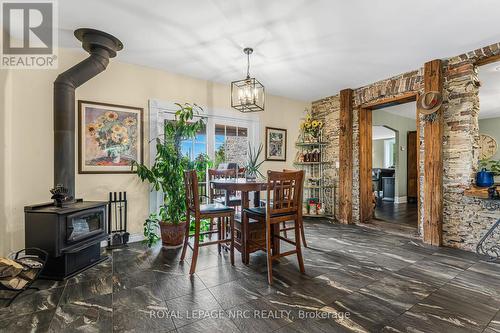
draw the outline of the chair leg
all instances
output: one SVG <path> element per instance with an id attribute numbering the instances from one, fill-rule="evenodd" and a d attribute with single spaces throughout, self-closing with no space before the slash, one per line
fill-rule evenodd
<path id="1" fill-rule="evenodd" d="M 270 286 L 273 282 L 272 263 L 272 249 L 271 245 L 272 241 L 271 236 L 272 238 L 271 231 L 271 225 L 267 224 L 269 222 L 266 222 L 266 251 L 267 259 L 268 279 L 268 283 Z"/>
<path id="2" fill-rule="evenodd" d="M 284 229 L 286 228 L 286 221 L 283 221 L 282 224 Z M 287 230 L 284 230 L 284 235 L 285 238 L 287 238 Z"/>
<path id="3" fill-rule="evenodd" d="M 233 213 L 230 217 L 230 222 L 229 220 L 230 226 L 231 235 L 230 250 L 230 255 L 231 265 L 235 266 L 234 265 L 234 242 L 235 236 L 234 219 L 234 215 Z"/>
<path id="4" fill-rule="evenodd" d="M 305 237 L 304 228 L 304 222 L 302 218 L 300 218 L 300 231 L 302 239 L 302 241 L 304 245 L 304 247 L 308 247 L 307 244 Z"/>
<path id="5" fill-rule="evenodd" d="M 190 275 L 191 275 L 195 272 L 197 260 L 199 250 L 199 246 L 200 226 L 200 221 L 198 217 L 196 217 L 195 220 L 195 229 L 193 253 L 192 261 L 191 262 Z"/>
<path id="6" fill-rule="evenodd" d="M 245 211 L 242 212 L 241 225 L 241 248 L 242 262 L 246 265 L 248 265 L 247 258 L 247 228 L 249 220 L 248 215 Z"/>
<path id="7" fill-rule="evenodd" d="M 181 256 L 180 261 L 184 261 L 187 247 L 188 245 L 189 240 L 190 224 L 190 215 L 188 212 L 186 215 L 186 227 L 184 241 L 182 252 Z"/>
<path id="8" fill-rule="evenodd" d="M 218 240 L 220 241 L 222 238 L 222 221 L 221 223 L 222 218 L 220 217 L 218 217 L 217 220 L 217 228 Z M 221 243 L 218 243 L 217 245 L 218 249 L 218 253 L 221 254 Z"/>
<path id="9" fill-rule="evenodd" d="M 300 237 L 300 222 L 297 220 L 294 221 L 295 225 L 295 242 L 299 267 L 301 273 L 305 273 L 305 271 L 302 254 L 301 250 Z"/>

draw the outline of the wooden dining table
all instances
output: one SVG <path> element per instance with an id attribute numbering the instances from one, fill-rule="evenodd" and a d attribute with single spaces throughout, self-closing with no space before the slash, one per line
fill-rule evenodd
<path id="1" fill-rule="evenodd" d="M 267 189 L 267 180 L 263 179 L 249 180 L 245 178 L 224 178 L 220 179 L 214 179 L 210 181 L 211 185 L 214 189 L 224 190 L 226 193 L 226 204 L 228 204 L 231 191 L 232 192 L 240 192 L 241 194 L 242 210 L 249 207 L 249 193 L 254 192 L 253 204 L 255 208 L 260 206 L 260 192 Z M 246 233 L 242 233 L 242 260 L 244 263 L 246 244 Z M 279 241 L 273 243 L 273 254 L 277 254 L 280 252 L 279 245 Z M 247 230 L 248 226 L 243 220 L 241 215 L 242 230 Z M 279 225 L 274 225 L 274 232 L 279 234 Z"/>

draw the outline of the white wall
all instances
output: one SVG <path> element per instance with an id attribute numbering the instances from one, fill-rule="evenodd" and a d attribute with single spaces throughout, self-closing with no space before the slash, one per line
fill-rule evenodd
<path id="1" fill-rule="evenodd" d="M 1 94 L 3 110 L 0 116 L 0 163 L 0 238 L 1 244 L 0 255 L 24 247 L 24 216 L 23 209 L 25 205 L 49 201 L 50 195 L 48 191 L 53 186 L 53 149 L 52 84 L 57 75 L 86 57 L 84 52 L 77 52 L 61 49 L 59 53 L 59 70 L 20 70 L 2 71 L 0 76 Z M 238 112 L 230 109 L 230 84 L 223 85 L 145 67 L 118 62 L 116 58 L 111 60 L 107 70 L 77 89 L 76 98 L 87 100 L 142 107 L 145 112 L 145 161 L 149 161 L 147 141 L 148 135 L 148 99 L 153 98 L 164 101 L 189 102 L 220 110 L 238 116 Z M 87 200 L 106 200 L 109 191 L 128 191 L 130 229 L 131 233 L 142 233 L 142 224 L 148 213 L 149 186 L 140 182 L 135 175 L 80 175 L 76 174 L 76 195 Z M 295 151 L 293 143 L 298 136 L 299 126 L 299 119 L 305 107 L 309 107 L 310 103 L 274 96 L 266 95 L 266 111 L 258 114 L 261 126 L 260 140 L 264 140 L 264 126 L 288 128 L 288 154 L 287 162 L 265 162 L 262 170 L 291 167 Z"/>

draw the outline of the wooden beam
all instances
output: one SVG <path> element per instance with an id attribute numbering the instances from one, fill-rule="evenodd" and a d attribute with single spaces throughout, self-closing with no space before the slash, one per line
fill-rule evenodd
<path id="1" fill-rule="evenodd" d="M 423 233 L 423 241 L 428 244 L 439 246 L 442 244 L 443 197 L 443 170 L 442 149 L 443 127 L 443 112 L 441 107 L 437 112 L 436 120 L 432 121 L 426 121 L 424 127 L 424 149 L 425 153 L 424 166 L 424 210 Z M 442 93 L 443 89 L 442 64 L 440 60 L 434 60 L 424 64 L 424 92 L 437 91 Z"/>
<path id="2" fill-rule="evenodd" d="M 339 211 L 337 219 L 342 223 L 348 224 L 352 223 L 352 205 L 353 171 L 353 96 L 353 89 L 345 89 L 340 92 L 340 120 L 339 155 Z"/>
<path id="3" fill-rule="evenodd" d="M 477 60 L 475 64 L 478 66 L 480 66 L 488 64 L 495 62 L 500 61 L 500 54 L 498 55 L 491 56 Z"/>
<path id="4" fill-rule="evenodd" d="M 416 157 L 417 163 L 417 226 L 419 226 L 421 222 L 421 205 L 423 204 L 421 201 L 421 133 L 420 114 L 417 105 L 416 108 L 416 121 L 417 143 L 416 141 L 417 149 L 417 159 Z M 420 95 L 417 93 L 416 99 L 418 99 Z"/>
<path id="5" fill-rule="evenodd" d="M 359 177 L 360 195 L 360 222 L 365 223 L 370 222 L 373 216 L 373 196 L 372 173 L 372 111 L 369 109 L 359 109 L 359 155 L 360 173 Z"/>
<path id="6" fill-rule="evenodd" d="M 366 103 L 361 105 L 360 108 L 369 109 L 373 109 L 386 107 L 386 106 L 394 104 L 401 104 L 413 101 L 417 100 L 416 99 L 417 92 L 409 92 L 401 94 L 394 96 L 392 96 L 384 98 L 377 99 L 374 101 Z"/>

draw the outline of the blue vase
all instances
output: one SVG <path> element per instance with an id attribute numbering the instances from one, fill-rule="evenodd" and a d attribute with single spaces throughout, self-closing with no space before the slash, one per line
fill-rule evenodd
<path id="1" fill-rule="evenodd" d="M 486 169 L 482 169 L 481 171 L 477 173 L 476 178 L 476 185 L 479 187 L 490 187 L 495 184 L 494 183 L 494 175 L 491 171 L 486 171 Z"/>

